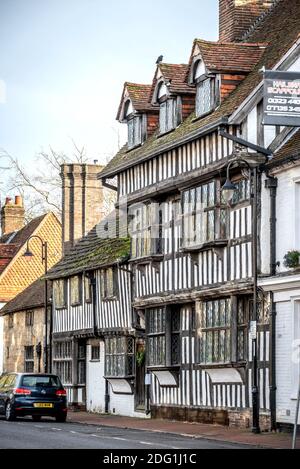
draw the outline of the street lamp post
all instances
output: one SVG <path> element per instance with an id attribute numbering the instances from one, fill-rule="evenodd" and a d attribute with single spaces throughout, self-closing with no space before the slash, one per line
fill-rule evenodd
<path id="1" fill-rule="evenodd" d="M 45 331 L 45 343 L 44 354 L 45 352 L 44 359 L 44 370 L 47 374 L 49 370 L 49 366 L 48 341 L 48 286 L 46 278 L 44 280 L 44 309 Z M 46 276 L 48 269 L 48 245 L 47 241 L 44 241 L 41 237 L 37 235 L 32 235 L 27 241 L 27 246 L 25 254 L 24 252 L 24 257 L 30 260 L 35 256 L 30 249 L 30 241 L 33 239 L 37 239 L 40 241 L 42 250 L 41 251 L 41 258 L 44 265 L 44 271 Z M 50 315 L 50 349 L 51 347 L 51 337 L 52 321 Z M 51 370 L 51 361 L 50 363 L 50 372 Z M 51 356 L 51 349 L 50 351 L 50 358 Z"/>
<path id="2" fill-rule="evenodd" d="M 252 360 L 253 364 L 252 387 L 252 408 L 253 414 L 252 419 L 252 432 L 256 434 L 260 433 L 259 404 L 258 373 L 257 340 L 258 301 L 258 268 L 257 264 L 258 244 L 258 228 L 257 217 L 258 213 L 257 206 L 257 192 L 257 167 L 252 168 L 246 160 L 240 160 L 229 163 L 227 170 L 227 176 L 225 184 L 222 188 L 223 196 L 227 202 L 231 201 L 237 188 L 230 179 L 230 171 L 233 164 L 237 162 L 246 164 L 250 172 L 251 201 L 252 209 L 252 259 L 253 281 L 253 308 L 250 328 L 252 344 Z"/>

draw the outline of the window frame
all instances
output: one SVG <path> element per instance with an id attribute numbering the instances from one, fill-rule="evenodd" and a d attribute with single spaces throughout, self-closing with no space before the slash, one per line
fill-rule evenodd
<path id="1" fill-rule="evenodd" d="M 136 205 L 131 207 L 130 211 L 133 217 L 131 233 L 131 256 L 134 260 L 152 257 L 162 254 L 163 250 L 162 236 L 163 220 L 162 208 L 159 206 L 158 214 L 156 212 L 157 204 L 148 201 L 148 202 Z M 158 236 L 151 236 L 154 234 L 158 234 Z M 158 219 L 154 218 L 158 215 Z M 147 248 L 145 251 L 145 245 Z"/>
<path id="2" fill-rule="evenodd" d="M 33 327 L 34 323 L 34 311 L 32 310 L 30 310 L 25 312 L 25 326 L 28 327 Z"/>
<path id="3" fill-rule="evenodd" d="M 227 241 L 229 237 L 229 230 L 230 214 L 229 207 L 222 201 L 220 180 L 216 179 L 207 183 L 201 184 L 182 191 L 181 196 L 182 222 L 182 248 L 185 250 L 193 250 L 207 245 L 216 244 Z M 212 218 L 209 214 L 213 213 L 213 230 L 210 231 L 211 225 L 210 225 Z M 212 185 L 214 186 L 213 193 L 213 200 L 210 200 L 211 196 L 211 189 Z M 193 206 L 191 211 L 186 211 L 186 205 L 191 208 Z M 190 234 L 188 238 L 186 237 L 187 227 Z M 205 238 L 201 235 L 205 230 Z M 202 230 L 197 229 L 200 225 Z M 193 235 L 193 239 L 191 239 L 190 235 Z M 192 226 L 193 231 L 189 230 Z M 209 236 L 211 231 L 212 237 Z M 188 195 L 186 199 L 186 194 Z"/>
<path id="4" fill-rule="evenodd" d="M 91 278 L 86 275 L 84 275 L 83 285 L 84 291 L 84 297 L 85 303 L 89 303 L 88 304 L 92 303 L 93 297 Z"/>
<path id="5" fill-rule="evenodd" d="M 135 338 L 128 336 L 113 336 L 105 338 L 105 378 L 112 379 L 130 379 L 134 377 L 135 373 Z"/>
<path id="6" fill-rule="evenodd" d="M 117 299 L 119 295 L 118 274 L 118 269 L 116 266 L 112 266 L 100 270 L 100 287 L 101 299 L 104 301 L 108 301 L 115 300 Z M 109 287 L 108 278 L 108 273 L 110 272 L 112 276 L 110 280 L 111 283 Z"/>
<path id="7" fill-rule="evenodd" d="M 128 149 L 131 149 L 130 150 L 139 146 L 142 144 L 143 138 L 142 126 L 143 122 L 142 115 L 138 114 L 134 115 L 131 115 L 133 116 L 127 118 L 128 140 Z"/>
<path id="8" fill-rule="evenodd" d="M 55 309 L 58 310 L 64 309 L 67 307 L 68 301 L 68 280 L 66 279 L 58 279 L 53 281 L 53 294 Z M 60 285 L 59 284 L 62 286 L 62 291 L 60 295 L 59 301 L 57 301 L 58 297 L 57 296 L 57 290 L 56 286 Z"/>
<path id="9" fill-rule="evenodd" d="M 9 313 L 8 318 L 8 327 L 9 329 L 13 329 L 14 327 L 14 313 Z"/>
<path id="10" fill-rule="evenodd" d="M 28 346 L 24 346 L 24 369 L 25 373 L 34 373 L 35 360 L 34 357 L 34 346 L 32 345 Z"/>
<path id="11" fill-rule="evenodd" d="M 100 362 L 101 360 L 101 349 L 100 344 L 92 344 L 91 346 L 91 350 L 90 354 L 91 358 L 90 357 L 90 362 Z M 97 350 L 97 352 L 96 356 L 94 356 L 93 351 L 94 351 Z"/>
<path id="12" fill-rule="evenodd" d="M 146 339 L 147 361 L 147 369 L 171 369 L 178 368 L 181 364 L 181 307 L 176 305 L 172 307 L 166 307 L 150 308 L 146 310 Z M 173 338 L 177 337 L 177 348 L 176 352 L 177 360 L 174 360 Z M 178 328 L 174 331 L 173 322 L 174 315 L 177 314 Z M 158 324 L 162 325 L 160 329 L 156 328 Z M 158 312 L 161 317 L 154 317 Z M 156 355 L 158 350 L 160 352 L 160 356 Z M 152 359 L 154 355 L 156 359 Z M 164 349 L 163 351 L 162 346 L 161 341 Z"/>
<path id="13" fill-rule="evenodd" d="M 53 373 L 57 375 L 60 379 L 63 385 L 71 385 L 73 377 L 73 344 L 71 340 L 66 341 L 55 341 L 53 345 Z"/>
<path id="14" fill-rule="evenodd" d="M 196 86 L 196 96 L 195 101 L 196 99 L 195 107 L 196 119 L 199 119 L 209 114 L 216 108 L 219 103 L 218 82 L 216 75 L 204 75 L 193 80 Z M 202 90 L 203 92 L 204 86 L 208 83 L 210 95 L 209 93 L 209 101 L 210 105 L 209 108 L 201 110 L 199 107 L 200 104 L 203 103 L 203 99 L 201 100 L 199 95 Z"/>
<path id="15" fill-rule="evenodd" d="M 82 305 L 82 276 L 80 275 L 75 275 L 71 277 L 70 278 L 70 303 L 71 307 L 74 307 Z M 74 293 L 74 287 L 73 282 L 74 282 L 77 281 L 76 289 L 76 293 L 75 297 L 73 297 Z"/>

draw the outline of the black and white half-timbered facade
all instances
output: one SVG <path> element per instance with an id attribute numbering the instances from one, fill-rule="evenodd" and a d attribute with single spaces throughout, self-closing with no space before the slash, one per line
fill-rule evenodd
<path id="1" fill-rule="evenodd" d="M 117 120 L 128 125 L 129 141 L 99 175 L 104 185 L 112 188 L 117 178 L 118 207 L 127 220 L 131 244 L 128 265 L 131 275 L 133 315 L 144 329 L 147 382 L 151 381 L 150 406 L 152 417 L 160 417 L 248 426 L 251 422 L 253 385 L 257 376 L 261 428 L 269 428 L 276 412 L 274 362 L 275 340 L 272 327 L 272 294 L 256 286 L 257 275 L 271 276 L 272 272 L 272 254 L 268 248 L 270 236 L 271 179 L 268 168 L 273 152 L 289 138 L 289 129 L 281 127 L 264 127 L 262 120 L 262 68 L 284 70 L 295 69 L 299 55 L 298 43 L 300 3 L 287 0 L 269 2 L 249 1 L 240 10 L 235 1 L 220 0 L 220 39 L 217 43 L 196 39 L 187 65 L 172 65 L 158 61 L 152 85 L 125 84 Z M 229 202 L 223 190 L 229 163 L 231 181 L 236 189 Z M 257 372 L 253 358 L 253 333 L 257 346 Z M 257 12 L 250 25 L 248 12 Z M 242 15 L 239 22 L 233 20 L 238 14 Z M 257 328 L 252 329 L 254 314 Z"/>

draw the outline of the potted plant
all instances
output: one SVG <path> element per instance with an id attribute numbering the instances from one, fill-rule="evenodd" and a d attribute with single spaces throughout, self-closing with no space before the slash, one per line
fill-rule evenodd
<path id="1" fill-rule="evenodd" d="M 293 269 L 299 267 L 300 265 L 300 251 L 292 250 L 293 251 L 289 251 L 284 257 L 284 266 L 287 268 Z"/>

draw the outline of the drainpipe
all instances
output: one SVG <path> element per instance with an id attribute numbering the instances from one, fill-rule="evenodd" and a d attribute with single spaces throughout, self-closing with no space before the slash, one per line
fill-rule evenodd
<path id="1" fill-rule="evenodd" d="M 276 431 L 277 427 L 276 416 L 276 393 L 277 389 L 276 380 L 276 314 L 277 316 L 276 305 L 274 302 L 274 295 L 272 291 L 270 294 L 270 369 L 270 398 L 271 420 L 271 431 Z M 277 195 L 278 179 L 267 174 L 266 186 L 265 187 L 270 190 L 270 275 L 275 277 L 277 264 L 276 255 L 276 226 L 277 222 L 276 213 L 276 199 Z"/>
<path id="2" fill-rule="evenodd" d="M 109 389 L 109 383 L 107 379 L 105 381 L 105 412 L 107 415 L 109 412 L 109 404 L 110 400 Z"/>

